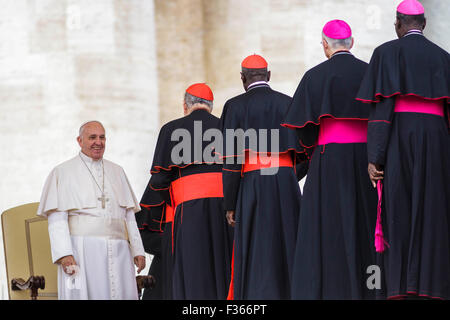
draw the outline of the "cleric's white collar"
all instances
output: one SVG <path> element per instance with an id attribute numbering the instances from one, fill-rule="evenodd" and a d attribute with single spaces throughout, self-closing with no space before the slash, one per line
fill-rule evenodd
<path id="1" fill-rule="evenodd" d="M 332 58 L 339 55 L 352 55 L 352 53 L 351 52 L 346 50 L 341 50 L 343 51 L 338 51 L 332 54 L 330 58 Z"/>
<path id="2" fill-rule="evenodd" d="M 256 87 L 265 86 L 269 87 L 269 86 L 268 82 L 264 81 L 258 81 L 254 82 L 247 87 L 247 91 Z"/>
<path id="3" fill-rule="evenodd" d="M 408 31 L 403 37 L 404 37 L 414 34 L 422 35 L 423 37 L 423 32 L 421 30 L 417 29 L 412 29 Z"/>
<path id="4" fill-rule="evenodd" d="M 90 165 L 94 164 L 95 165 L 101 164 L 102 161 L 99 161 L 104 159 L 101 159 L 97 161 L 88 156 L 81 151 L 80 150 L 79 154 L 83 161 Z"/>

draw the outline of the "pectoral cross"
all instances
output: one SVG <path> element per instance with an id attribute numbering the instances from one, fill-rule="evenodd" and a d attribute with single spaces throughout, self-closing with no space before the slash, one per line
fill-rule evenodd
<path id="1" fill-rule="evenodd" d="M 109 199 L 108 197 L 107 199 L 103 193 L 102 196 L 97 199 L 100 200 L 102 203 L 102 208 L 105 209 L 106 202 L 110 200 Z"/>

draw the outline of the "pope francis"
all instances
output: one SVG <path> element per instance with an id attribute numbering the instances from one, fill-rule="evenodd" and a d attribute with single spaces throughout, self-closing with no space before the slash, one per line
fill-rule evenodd
<path id="1" fill-rule="evenodd" d="M 89 121 L 81 126 L 77 140 L 81 148 L 78 155 L 53 169 L 45 182 L 37 214 L 48 218 L 48 225 L 53 263 L 58 264 L 58 299 L 138 299 L 133 260 L 138 269 L 138 274 L 145 266 L 144 247 L 136 223 L 134 213 L 141 210 L 123 169 L 119 166 L 103 158 L 106 139 L 104 126 L 98 121 Z"/>

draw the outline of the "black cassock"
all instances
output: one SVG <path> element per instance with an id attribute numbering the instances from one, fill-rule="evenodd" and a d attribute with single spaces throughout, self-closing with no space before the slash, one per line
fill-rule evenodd
<path id="1" fill-rule="evenodd" d="M 211 156 L 213 151 L 208 140 L 203 141 L 202 137 L 207 130 L 215 130 L 219 133 L 219 119 L 203 109 L 193 111 L 190 115 L 170 122 L 162 127 L 158 139 L 151 171 L 150 187 L 160 193 L 166 203 L 170 203 L 175 210 L 171 235 L 170 255 L 172 263 L 166 271 L 173 273 L 166 276 L 172 280 L 172 299 L 225 299 L 227 294 L 231 270 L 232 230 L 228 225 L 226 221 L 221 184 L 222 165 L 217 163 L 208 163 L 213 161 L 203 161 L 203 151 L 207 149 Z M 190 147 L 191 156 L 175 162 L 174 157 L 178 155 L 186 157 Z M 178 146 L 182 143 L 187 147 L 182 150 Z M 220 194 L 216 191 L 220 188 Z"/>
<path id="2" fill-rule="evenodd" d="M 335 142 L 318 144 L 319 133 L 330 135 L 323 123 L 335 119 L 343 120 L 352 125 L 355 121 L 366 127 L 370 108 L 354 99 L 368 65 L 348 52 L 338 52 L 328 60 L 306 72 L 295 93 L 283 125 L 296 130 L 302 144 L 307 148 L 310 161 L 308 173 L 303 191 L 303 197 L 295 256 L 292 287 L 292 299 L 369 299 L 375 296 L 374 292 L 369 290 L 366 284 L 368 276 L 366 271 L 369 266 L 375 264 L 375 249 L 373 245 L 377 204 L 376 191 L 371 185 L 367 171 L 367 150 L 365 141 L 348 139 L 340 140 L 332 136 L 330 141 Z M 364 129 L 363 140 L 367 133 Z"/>
<path id="3" fill-rule="evenodd" d="M 450 160 L 448 123 L 449 75 L 450 59 L 448 53 L 428 40 L 419 32 L 408 32 L 403 38 L 388 42 L 375 49 L 368 69 L 357 96 L 359 100 L 372 104 L 368 130 L 368 160 L 383 167 L 384 172 L 381 220 L 386 244 L 385 251 L 379 256 L 384 260 L 385 296 L 389 298 L 398 298 L 410 294 L 428 297 L 450 299 Z M 402 105 L 407 109 L 418 103 L 424 105 L 420 111 L 399 112 L 400 101 L 408 101 Z M 428 113 L 440 106 L 441 115 Z"/>
<path id="4" fill-rule="evenodd" d="M 226 101 L 221 118 L 224 137 L 224 150 L 223 181 L 225 210 L 235 210 L 233 281 L 230 286 L 229 299 L 289 299 L 293 257 L 300 208 L 301 196 L 295 169 L 300 173 L 305 171 L 299 164 L 304 157 L 303 149 L 299 144 L 294 132 L 280 125 L 292 98 L 273 90 L 263 82 L 252 87 L 245 93 Z M 243 172 L 243 163 L 236 160 L 251 152 L 262 154 L 268 151 L 290 162 L 294 165 L 279 167 L 276 174 L 265 174 L 267 169 Z M 235 139 L 233 144 L 226 136 L 237 129 L 241 129 L 250 137 L 254 133 L 258 138 L 255 144 L 255 138 Z"/>
<path id="5" fill-rule="evenodd" d="M 142 300 L 154 300 L 171 299 L 171 279 L 167 278 L 167 271 L 171 264 L 171 236 L 172 222 L 166 222 L 167 205 L 160 193 L 152 189 L 148 183 L 140 202 L 141 207 L 141 211 L 137 212 L 135 216 L 138 227 L 140 232 L 144 247 L 146 253 L 153 255 L 152 261 L 148 274 L 154 276 L 156 283 L 152 289 L 144 289 Z"/>

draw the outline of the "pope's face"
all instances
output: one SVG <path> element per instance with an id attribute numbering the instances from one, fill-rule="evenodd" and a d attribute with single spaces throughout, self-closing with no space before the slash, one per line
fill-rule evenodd
<path id="1" fill-rule="evenodd" d="M 85 125 L 81 135 L 77 139 L 83 153 L 88 156 L 95 160 L 100 160 L 103 156 L 105 148 L 106 137 L 105 134 L 105 130 L 101 124 L 96 122 L 92 122 Z"/>

